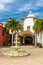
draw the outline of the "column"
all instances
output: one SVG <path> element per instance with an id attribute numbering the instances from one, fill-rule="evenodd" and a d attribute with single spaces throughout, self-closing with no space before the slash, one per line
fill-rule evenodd
<path id="1" fill-rule="evenodd" d="M 12 34 L 12 47 L 13 45 L 13 32 Z"/>
<path id="2" fill-rule="evenodd" d="M 35 32 L 35 47 L 37 47 L 37 34 Z"/>
<path id="3" fill-rule="evenodd" d="M 25 44 L 24 37 L 23 38 L 23 44 Z"/>
<path id="4" fill-rule="evenodd" d="M 33 45 L 35 43 L 35 39 L 34 38 L 36 37 L 32 38 L 33 40 Z"/>

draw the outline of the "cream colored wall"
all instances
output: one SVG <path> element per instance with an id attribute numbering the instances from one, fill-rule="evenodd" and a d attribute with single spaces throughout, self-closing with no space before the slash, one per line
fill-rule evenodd
<path id="1" fill-rule="evenodd" d="M 43 45 L 43 31 L 42 33 L 42 47 Z"/>
<path id="2" fill-rule="evenodd" d="M 27 29 L 27 26 L 30 26 L 30 31 L 34 33 L 33 28 L 34 22 L 33 18 L 28 18 L 24 20 L 24 31 L 28 30 Z"/>
<path id="3" fill-rule="evenodd" d="M 43 32 L 40 32 L 39 35 L 37 33 L 37 42 L 42 43 L 43 46 Z"/>

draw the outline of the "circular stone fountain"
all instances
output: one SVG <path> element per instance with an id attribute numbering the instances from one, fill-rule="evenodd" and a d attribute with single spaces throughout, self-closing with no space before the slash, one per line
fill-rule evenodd
<path id="1" fill-rule="evenodd" d="M 18 35 L 17 33 L 15 36 L 15 41 L 14 42 L 15 44 L 16 45 L 7 50 L 3 52 L 4 55 L 11 56 L 15 56 L 19 57 L 22 56 L 26 56 L 30 55 L 30 53 L 26 51 L 21 49 L 18 45 L 19 43 L 20 45 L 20 40 L 19 42 L 20 38 L 19 40 Z"/>

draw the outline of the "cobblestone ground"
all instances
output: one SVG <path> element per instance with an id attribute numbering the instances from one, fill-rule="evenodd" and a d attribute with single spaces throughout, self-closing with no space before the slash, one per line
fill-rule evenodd
<path id="1" fill-rule="evenodd" d="M 0 50 L 0 65 L 43 65 L 43 48 L 36 48 L 33 46 L 22 46 L 21 48 L 28 51 L 29 53 L 30 51 L 30 56 L 22 57 L 14 57 L 2 56 L 2 53 L 1 53 L 4 49 L 5 50 L 10 48 L 1 48 Z"/>

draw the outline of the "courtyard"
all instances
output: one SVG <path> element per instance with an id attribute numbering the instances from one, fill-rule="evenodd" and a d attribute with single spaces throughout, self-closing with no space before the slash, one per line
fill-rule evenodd
<path id="1" fill-rule="evenodd" d="M 2 51 L 9 49 L 11 47 L 4 47 L 0 49 L 0 65 L 43 65 L 43 48 L 37 48 L 39 47 L 35 48 L 34 46 L 21 46 L 21 48 L 31 53 L 29 54 L 31 55 L 24 57 L 14 57 L 6 56 L 2 55 Z"/>

